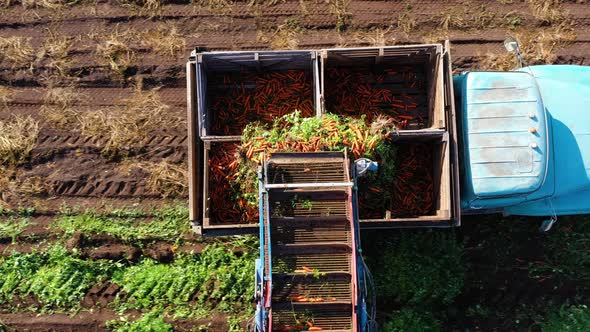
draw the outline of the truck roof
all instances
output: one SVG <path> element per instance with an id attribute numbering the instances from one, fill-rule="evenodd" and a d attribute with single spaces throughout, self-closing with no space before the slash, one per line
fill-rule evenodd
<path id="1" fill-rule="evenodd" d="M 548 134 L 546 114 L 538 87 L 533 76 L 525 72 L 468 72 L 464 78 L 462 97 L 463 109 L 462 118 L 465 167 L 467 181 L 466 186 L 468 199 L 503 197 L 528 194 L 537 190 L 542 186 L 546 178 L 548 161 Z"/>

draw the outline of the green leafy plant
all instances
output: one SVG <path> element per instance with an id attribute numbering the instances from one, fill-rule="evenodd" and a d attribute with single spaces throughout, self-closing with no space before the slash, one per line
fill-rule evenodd
<path id="1" fill-rule="evenodd" d="M 195 305 L 223 311 L 236 311 L 245 310 L 249 302 L 253 284 L 254 253 L 248 252 L 240 256 L 235 254 L 229 249 L 217 244 L 213 244 L 206 247 L 200 255 L 179 254 L 176 260 L 169 264 L 160 264 L 150 259 L 144 259 L 138 265 L 132 266 L 120 271 L 114 275 L 113 281 L 121 286 L 124 292 L 125 296 L 117 300 L 121 308 L 149 308 L 178 307 Z"/>
<path id="2" fill-rule="evenodd" d="M 0 303 L 5 303 L 9 302 L 13 299 L 15 294 L 18 294 L 20 289 L 26 290 L 31 279 L 43 264 L 45 259 L 44 255 L 37 253 L 24 254 L 16 252 L 11 255 L 0 259 L 0 274 L 3 276 L 0 279 Z"/>
<path id="3" fill-rule="evenodd" d="M 571 279 L 575 279 L 590 280 L 590 231 L 589 218 L 586 216 L 579 216 L 574 218 L 570 217 L 561 217 L 558 227 L 547 235 L 546 251 L 547 255 L 544 262 L 531 262 L 529 265 L 529 275 L 533 278 L 538 279 L 552 277 L 557 275 Z"/>
<path id="4" fill-rule="evenodd" d="M 17 210 L 17 214 L 21 216 L 28 217 L 32 216 L 36 211 L 37 210 L 33 207 L 19 207 Z"/>
<path id="5" fill-rule="evenodd" d="M 375 280 L 377 293 L 381 296 L 384 302 L 390 302 L 403 305 L 408 304 L 449 304 L 460 293 L 463 286 L 465 269 L 462 259 L 462 249 L 452 232 L 407 232 L 371 234 L 363 241 L 366 258 Z"/>
<path id="6" fill-rule="evenodd" d="M 301 203 L 302 207 L 306 209 L 311 210 L 313 207 L 313 202 L 310 200 L 303 200 Z"/>
<path id="7" fill-rule="evenodd" d="M 280 151 L 301 151 L 301 145 L 307 145 L 310 151 L 342 151 L 348 148 L 354 158 L 365 157 L 380 161 L 381 172 L 390 177 L 378 177 L 384 181 L 390 180 L 393 171 L 396 147 L 387 140 L 387 134 L 397 126 L 393 118 L 383 117 L 378 117 L 372 123 L 368 124 L 363 116 L 359 119 L 329 113 L 319 117 L 302 117 L 301 113 L 297 111 L 275 119 L 271 127 L 261 123 L 250 123 L 244 130 L 240 150 L 240 157 L 238 161 L 238 174 L 235 191 L 236 198 L 243 198 L 250 206 L 257 206 L 257 195 L 252 195 L 258 191 L 257 176 L 257 167 L 262 157 L 262 152 L 269 153 Z M 296 143 L 299 148 L 295 148 L 291 143 Z M 260 151 L 255 154 L 251 151 Z"/>
<path id="8" fill-rule="evenodd" d="M 127 242 L 136 242 L 144 240 L 160 240 L 175 241 L 188 231 L 188 211 L 186 207 L 181 205 L 173 207 L 168 207 L 155 211 L 152 219 L 145 220 L 139 218 L 144 215 L 140 212 L 132 210 L 130 211 L 116 210 L 112 213 L 98 213 L 90 210 L 80 214 L 65 214 L 56 219 L 52 226 L 65 232 L 64 236 L 68 237 L 76 232 L 80 232 L 92 234 L 101 234 L 113 236 Z"/>
<path id="9" fill-rule="evenodd" d="M 244 330 L 241 326 L 242 321 L 243 321 L 247 318 L 245 317 L 240 317 L 230 316 L 227 321 L 228 323 L 228 332 L 244 332 Z"/>
<path id="10" fill-rule="evenodd" d="M 546 319 L 541 325 L 544 332 L 548 332 L 585 331 L 590 331 L 590 309 L 585 305 L 579 305 L 575 306 L 561 306 L 560 308 L 549 313 Z"/>
<path id="11" fill-rule="evenodd" d="M 36 252 L 29 254 L 14 253 L 10 256 L 0 260 L 0 272 L 3 276 L 0 281 L 0 302 L 9 302 L 16 296 L 34 295 L 44 307 L 41 309 L 71 308 L 76 306 L 85 294 L 86 290 L 93 284 L 106 279 L 117 266 L 101 261 L 85 261 L 74 255 L 68 253 L 65 248 L 56 245 L 43 252 Z"/>
<path id="12" fill-rule="evenodd" d="M 392 314 L 393 318 L 385 323 L 380 331 L 387 332 L 433 332 L 442 330 L 442 323 L 434 317 L 430 312 L 420 310 L 413 308 L 405 308 Z"/>
<path id="13" fill-rule="evenodd" d="M 86 290 L 90 288 L 94 283 L 105 280 L 112 271 L 115 266 L 107 262 L 91 261 L 86 261 L 68 253 L 65 248 L 56 246 L 47 253 L 46 262 L 30 279 L 25 293 L 35 295 L 47 308 L 58 307 L 72 307 L 78 304 L 85 294 Z"/>
<path id="14" fill-rule="evenodd" d="M 0 239 L 5 238 L 10 238 L 13 243 L 14 243 L 19 235 L 26 229 L 29 224 L 29 218 L 19 218 L 9 217 L 7 218 L 2 218 L 0 221 Z"/>

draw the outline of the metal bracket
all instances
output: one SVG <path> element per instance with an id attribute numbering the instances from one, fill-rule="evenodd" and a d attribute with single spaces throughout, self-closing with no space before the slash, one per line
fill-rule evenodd
<path id="1" fill-rule="evenodd" d="M 201 223 L 198 221 L 190 221 L 193 232 L 199 235 L 203 235 L 202 223 Z"/>
<path id="2" fill-rule="evenodd" d="M 555 216 L 551 216 L 549 219 L 543 220 L 539 228 L 539 231 L 543 233 L 546 232 L 548 232 L 557 221 L 557 217 Z"/>

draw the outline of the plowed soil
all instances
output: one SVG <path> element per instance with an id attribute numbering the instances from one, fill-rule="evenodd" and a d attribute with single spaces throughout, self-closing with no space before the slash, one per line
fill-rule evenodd
<path id="1" fill-rule="evenodd" d="M 300 49 L 346 46 L 372 46 L 380 44 L 410 44 L 447 38 L 451 40 L 454 71 L 476 69 L 489 53 L 503 53 L 502 41 L 507 35 L 528 29 L 549 29 L 548 24 L 534 16 L 527 3 L 516 1 L 413 1 L 411 8 L 403 1 L 353 1 L 339 15 L 332 1 L 285 0 L 273 5 L 254 5 L 241 1 L 216 9 L 205 8 L 186 1 L 164 1 L 161 9 L 149 11 L 114 0 L 97 0 L 59 9 L 28 7 L 8 1 L 8 6 L 0 9 L 0 38 L 15 36 L 30 38 L 34 53 L 52 36 L 69 36 L 74 40 L 67 56 L 72 65 L 62 77 L 45 60 L 30 66 L 15 66 L 0 57 L 0 85 L 15 91 L 12 100 L 0 103 L 0 120 L 16 115 L 29 115 L 40 123 L 40 131 L 29 161 L 9 171 L 18 188 L 24 183 L 38 183 L 38 190 L 15 190 L 0 188 L 0 203 L 10 208 L 35 206 L 34 223 L 19 238 L 15 245 L 9 240 L 0 243 L 0 253 L 7 254 L 14 250 L 28 252 L 32 248 L 46 245 L 59 235 L 47 227 L 63 204 L 82 207 L 125 206 L 155 207 L 186 198 L 184 194 L 167 197 L 146 187 L 146 171 L 124 167 L 128 161 L 157 162 L 165 160 L 174 165 L 185 165 L 187 155 L 185 62 L 195 46 L 210 50 L 243 50 L 268 49 L 287 38 Z M 73 107 L 79 112 L 94 112 L 100 109 L 116 109 L 131 97 L 139 76 L 145 90 L 156 88 L 160 101 L 170 107 L 166 115 L 174 123 L 149 132 L 141 144 L 125 147 L 125 158 L 106 157 L 102 152 L 106 139 L 100 136 L 84 137 L 76 126 L 59 129 L 48 123 L 41 112 L 48 86 L 74 86 L 82 97 Z M 152 30 L 173 27 L 187 40 L 184 49 L 172 56 L 158 54 L 137 39 L 127 42 L 136 57 L 122 73 L 116 75 L 96 53 L 97 41 L 129 31 Z M 115 313 L 103 309 L 79 313 L 73 317 L 63 314 L 45 315 L 1 313 L 0 320 L 11 329 L 37 331 L 81 331 L 104 330 L 104 321 L 117 318 Z M 590 65 L 590 6 L 582 1 L 567 1 L 562 6 L 577 37 L 571 43 L 551 49 L 556 56 L 553 62 Z M 91 259 L 135 260 L 142 254 L 164 261 L 171 259 L 168 244 L 162 243 L 143 250 L 108 238 L 82 238 L 72 239 L 71 245 L 81 248 L 84 256 Z M 119 290 L 117 285 L 105 284 L 91 288 L 82 303 L 86 308 L 105 307 Z M 225 316 L 215 316 L 210 331 L 226 330 Z M 279 29 L 287 24 L 297 25 L 296 34 L 282 37 Z M 180 330 L 188 330 L 202 322 L 178 321 L 173 324 Z M 449 30 L 443 29 L 444 17 L 452 17 Z M 505 298 L 497 299 L 498 306 L 508 302 Z M 464 322 L 462 328 L 467 328 L 472 322 Z M 524 285 L 516 282 L 510 289 Z M 198 247 L 183 248 L 188 250 L 203 249 Z M 467 296 L 483 296 L 487 294 L 472 294 Z"/>

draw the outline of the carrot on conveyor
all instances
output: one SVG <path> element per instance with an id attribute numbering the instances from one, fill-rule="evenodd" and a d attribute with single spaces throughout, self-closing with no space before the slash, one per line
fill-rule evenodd
<path id="1" fill-rule="evenodd" d="M 302 269 L 306 272 L 314 272 L 314 270 L 306 266 L 303 266 Z"/>

